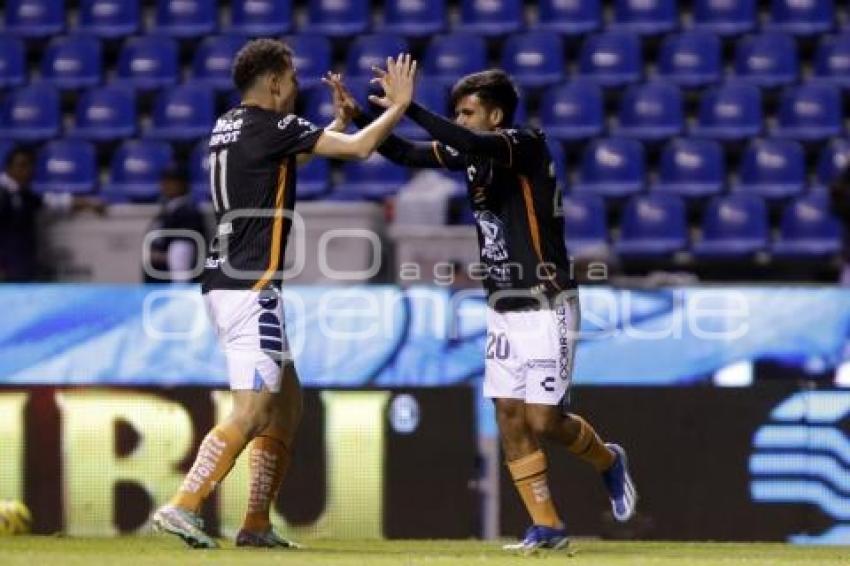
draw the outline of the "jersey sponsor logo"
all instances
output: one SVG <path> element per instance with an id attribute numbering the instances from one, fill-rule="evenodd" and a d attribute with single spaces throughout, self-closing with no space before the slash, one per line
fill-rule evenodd
<path id="1" fill-rule="evenodd" d="M 450 146 L 446 145 L 442 146 L 448 154 L 453 157 L 458 157 L 460 154 L 458 150 Z"/>
<path id="2" fill-rule="evenodd" d="M 226 257 L 207 257 L 205 261 L 205 268 L 210 269 L 219 269 L 222 264 L 226 263 L 227 259 Z"/>
<path id="3" fill-rule="evenodd" d="M 571 342 L 570 331 L 567 319 L 567 311 L 565 305 L 558 305 L 555 311 L 556 315 L 559 344 L 559 355 L 560 359 L 559 370 L 559 376 L 562 381 L 570 381 L 570 358 Z"/>
<path id="4" fill-rule="evenodd" d="M 278 121 L 277 125 L 278 129 L 285 130 L 292 122 L 292 121 L 296 119 L 296 115 L 290 114 Z"/>
<path id="5" fill-rule="evenodd" d="M 234 120 L 226 118 L 219 118 L 214 127 L 210 138 L 209 147 L 213 147 L 235 143 L 238 139 L 244 122 L 241 118 Z"/>
<path id="6" fill-rule="evenodd" d="M 468 179 L 471 183 L 475 178 L 477 174 L 477 169 L 475 165 L 469 165 L 466 170 L 467 175 Z"/>
<path id="7" fill-rule="evenodd" d="M 555 392 L 555 384 L 556 380 L 554 376 L 546 376 L 540 383 L 541 387 L 548 392 Z"/>
<path id="8" fill-rule="evenodd" d="M 486 260 L 495 261 L 505 261 L 509 258 L 505 234 L 505 228 L 503 223 L 493 212 L 486 211 L 474 211 L 474 216 L 483 236 L 484 241 L 482 246 L 481 253 L 482 257 Z"/>

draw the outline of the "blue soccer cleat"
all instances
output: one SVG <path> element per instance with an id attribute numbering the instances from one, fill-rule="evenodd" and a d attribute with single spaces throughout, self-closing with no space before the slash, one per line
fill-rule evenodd
<path id="1" fill-rule="evenodd" d="M 518 551 L 524 554 L 532 553 L 539 549 L 556 550 L 566 548 L 569 544 L 569 539 L 565 528 L 555 528 L 539 525 L 532 525 L 526 532 L 525 536 L 521 542 L 504 545 L 503 549 L 507 551 Z"/>
<path id="2" fill-rule="evenodd" d="M 615 453 L 616 458 L 612 466 L 601 474 L 610 498 L 614 518 L 620 522 L 625 522 L 632 518 L 636 511 L 638 496 L 628 469 L 628 463 L 625 450 L 617 444 L 609 443 L 605 445 Z"/>

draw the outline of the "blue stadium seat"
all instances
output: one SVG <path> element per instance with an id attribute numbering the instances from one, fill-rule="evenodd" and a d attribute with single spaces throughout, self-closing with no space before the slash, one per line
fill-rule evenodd
<path id="1" fill-rule="evenodd" d="M 386 34 L 372 34 L 358 37 L 351 42 L 347 50 L 346 67 L 348 76 L 355 77 L 371 77 L 375 74 L 371 70 L 374 65 L 385 69 L 387 56 L 396 57 L 400 53 L 409 51 L 407 42 L 401 36 Z"/>
<path id="2" fill-rule="evenodd" d="M 618 254 L 625 258 L 662 258 L 683 251 L 688 245 L 688 230 L 685 206 L 679 195 L 660 193 L 645 195 L 636 195 L 628 201 L 623 211 L 620 238 L 614 247 Z"/>
<path id="3" fill-rule="evenodd" d="M 637 33 L 643 35 L 653 35 L 666 33 L 678 28 L 678 10 L 676 0 L 616 0 L 611 28 Z"/>
<path id="4" fill-rule="evenodd" d="M 593 82 L 579 79 L 549 88 L 543 95 L 540 106 L 541 126 L 548 135 L 560 140 L 580 140 L 600 135 L 604 129 L 605 122 L 604 99 L 601 88 Z"/>
<path id="5" fill-rule="evenodd" d="M 16 38 L 8 36 L 0 36 L 0 88 L 4 88 L 20 86 L 26 82 L 27 71 L 26 70 L 24 45 L 22 41 Z"/>
<path id="6" fill-rule="evenodd" d="M 682 87 L 690 88 L 707 86 L 719 81 L 723 70 L 722 51 L 722 44 L 718 36 L 710 32 L 696 31 L 690 31 L 668 36 L 663 42 L 660 49 L 657 72 L 661 78 L 672 81 Z"/>
<path id="7" fill-rule="evenodd" d="M 680 138 L 669 142 L 661 152 L 658 180 L 652 187 L 652 192 L 677 194 L 683 197 L 696 198 L 711 196 L 721 193 L 725 184 L 726 172 L 725 156 L 722 148 L 717 141 L 692 138 Z"/>
<path id="8" fill-rule="evenodd" d="M 30 38 L 51 36 L 61 33 L 65 28 L 65 0 L 6 0 L 4 16 L 5 20 L 4 32 L 17 36 Z"/>
<path id="9" fill-rule="evenodd" d="M 380 200 L 395 195 L 399 188 L 406 183 L 409 177 L 409 171 L 405 168 L 395 165 L 376 152 L 368 159 L 364 161 L 348 161 L 343 166 L 343 179 L 340 185 L 335 187 L 333 197 L 342 199 L 353 199 Z"/>
<path id="10" fill-rule="evenodd" d="M 231 22 L 227 32 L 249 36 L 264 36 L 277 35 L 289 32 L 293 26 L 292 0 L 232 0 L 231 4 Z"/>
<path id="11" fill-rule="evenodd" d="M 102 70 L 102 58 L 100 41 L 96 37 L 79 35 L 54 38 L 47 47 L 41 61 L 41 71 L 42 79 L 61 89 L 74 89 L 95 86 L 101 82 Z"/>
<path id="12" fill-rule="evenodd" d="M 576 193 L 564 196 L 563 201 L 565 241 L 567 249 L 571 256 L 582 256 L 607 249 L 608 241 L 608 229 L 605 202 L 599 195 L 587 193 Z"/>
<path id="13" fill-rule="evenodd" d="M 472 33 L 476 33 L 487 36 L 498 36 L 516 32 L 524 28 L 523 6 L 521 0 L 461 0 L 461 7 L 460 22 L 458 26 L 458 30 Z"/>
<path id="14" fill-rule="evenodd" d="M 192 82 L 203 84 L 219 90 L 233 89 L 233 81 L 231 73 L 232 62 L 239 50 L 246 43 L 243 38 L 235 36 L 213 36 L 205 39 L 199 43 L 194 51 L 192 68 L 193 72 Z"/>
<path id="15" fill-rule="evenodd" d="M 838 87 L 826 84 L 809 83 L 803 85 L 786 88 L 781 97 L 777 124 L 773 132 L 774 136 L 805 141 L 817 141 L 840 135 L 844 132 L 844 115 L 842 105 L 841 93 Z"/>
<path id="16" fill-rule="evenodd" d="M 203 138 L 194 145 L 189 158 L 189 175 L 190 191 L 193 197 L 196 202 L 204 202 L 211 201 L 210 180 L 209 147 L 209 138 Z"/>
<path id="17" fill-rule="evenodd" d="M 762 87 L 776 87 L 796 82 L 799 72 L 799 62 L 796 43 L 793 37 L 781 32 L 767 32 L 760 34 L 746 37 L 738 41 L 735 53 L 735 75 L 740 79 Z"/>
<path id="18" fill-rule="evenodd" d="M 140 2 L 136 0 L 80 0 L 78 31 L 104 38 L 117 38 L 136 33 L 140 26 Z"/>
<path id="19" fill-rule="evenodd" d="M 330 41 L 325 37 L 320 35 L 299 34 L 286 37 L 285 40 L 292 49 L 294 54 L 293 58 L 299 82 L 302 88 L 309 88 L 320 83 L 321 77 L 328 71 L 332 69 L 332 49 Z"/>
<path id="20" fill-rule="evenodd" d="M 334 109 L 332 96 L 329 90 L 323 86 L 316 86 L 311 88 L 302 90 L 299 95 L 303 100 L 303 113 L 305 118 L 319 126 L 323 126 L 331 122 L 334 118 Z M 351 88 L 350 81 L 346 81 L 348 87 Z"/>
<path id="21" fill-rule="evenodd" d="M 330 165 L 328 159 L 314 158 L 298 169 L 297 178 L 297 198 L 300 200 L 310 200 L 320 198 L 328 193 L 330 188 Z"/>
<path id="22" fill-rule="evenodd" d="M 620 87 L 630 83 L 639 82 L 643 73 L 643 59 L 640 38 L 636 35 L 623 32 L 606 32 L 586 38 L 582 45 L 579 58 L 579 73 L 597 82 L 604 87 Z"/>
<path id="23" fill-rule="evenodd" d="M 15 146 L 16 144 L 11 139 L 0 138 L 0 166 L 5 167 L 7 157 Z"/>
<path id="24" fill-rule="evenodd" d="M 108 86 L 90 90 L 84 93 L 80 98 L 77 104 L 75 114 L 75 124 L 69 134 L 72 137 L 95 141 L 101 141 L 114 140 L 133 136 L 137 129 L 135 98 L 134 93 L 128 89 Z"/>
<path id="25" fill-rule="evenodd" d="M 762 131 L 763 118 L 761 94 L 757 86 L 736 82 L 732 82 L 706 90 L 701 96 L 696 124 L 691 131 L 693 136 L 731 141 L 756 136 Z"/>
<path id="26" fill-rule="evenodd" d="M 554 84 L 562 80 L 565 73 L 564 45 L 559 35 L 553 32 L 537 31 L 532 31 L 510 36 L 503 45 L 502 54 L 502 66 L 514 79 L 518 85 L 528 88 L 538 88 Z"/>
<path id="27" fill-rule="evenodd" d="M 35 174 L 33 182 L 33 189 L 37 192 L 67 192 L 77 194 L 90 192 L 95 188 L 97 181 L 97 172 L 95 152 L 94 148 L 91 144 L 77 140 L 53 140 L 44 145 L 38 152 L 36 159 Z"/>
<path id="28" fill-rule="evenodd" d="M 702 229 L 702 239 L 692 247 L 697 256 L 706 259 L 740 259 L 745 258 L 765 249 L 767 245 L 769 228 L 767 210 L 764 202 L 759 196 L 750 194 L 735 194 L 727 196 L 716 197 L 710 202 L 703 216 Z"/>
<path id="29" fill-rule="evenodd" d="M 300 31 L 308 33 L 319 34 L 334 37 L 351 36 L 364 33 L 370 28 L 370 9 L 368 0 L 309 0 L 308 9 L 307 23 Z"/>
<path id="30" fill-rule="evenodd" d="M 178 38 L 187 38 L 198 37 L 216 32 L 217 26 L 217 6 L 215 0 L 157 0 L 153 30 L 155 32 Z"/>
<path id="31" fill-rule="evenodd" d="M 61 122 L 59 95 L 54 87 L 43 83 L 20 88 L 9 93 L 3 101 L 0 111 L 0 137 L 7 137 L 16 141 L 27 142 L 32 142 L 44 140 L 57 136 L 60 132 Z"/>
<path id="32" fill-rule="evenodd" d="M 565 35 L 581 35 L 597 31 L 602 27 L 602 6 L 600 0 L 540 0 L 538 10 L 538 21 L 534 27 L 538 29 L 556 32 Z"/>
<path id="33" fill-rule="evenodd" d="M 452 84 L 462 76 L 475 72 L 487 69 L 487 51 L 484 39 L 476 35 L 459 33 L 433 37 L 425 52 L 423 64 L 423 74 L 427 81 L 433 80 L 448 84 Z"/>
<path id="34" fill-rule="evenodd" d="M 767 28 L 776 29 L 797 35 L 810 35 L 824 33 L 834 28 L 836 19 L 836 9 L 833 0 L 771 0 L 771 13 Z"/>
<path id="35" fill-rule="evenodd" d="M 850 165 L 850 140 L 844 139 L 836 139 L 824 144 L 818 156 L 816 168 L 816 178 L 818 183 L 824 187 L 828 187 L 837 178 L 840 173 Z"/>
<path id="36" fill-rule="evenodd" d="M 110 165 L 110 176 L 109 180 L 102 190 L 103 196 L 113 201 L 132 200 L 143 200 L 152 201 L 158 199 L 160 192 L 160 178 L 162 172 L 172 159 L 173 153 L 170 144 L 162 141 L 152 140 L 127 140 L 113 154 Z"/>
<path id="37" fill-rule="evenodd" d="M 573 189 L 577 192 L 592 192 L 602 196 L 616 198 L 629 196 L 642 191 L 644 186 L 645 166 L 645 155 L 643 145 L 638 140 L 618 138 L 601 138 L 593 141 L 585 147 L 582 156 L 578 182 Z"/>
<path id="38" fill-rule="evenodd" d="M 433 112 L 443 116 L 447 116 L 448 97 L 448 93 L 447 89 L 444 85 L 437 82 L 433 82 L 423 81 L 418 84 L 414 96 L 415 101 Z M 404 137 L 415 139 L 431 139 L 431 136 L 423 129 L 411 120 L 405 117 L 396 128 L 395 132 Z"/>
<path id="39" fill-rule="evenodd" d="M 178 79 L 178 47 L 175 41 L 169 38 L 161 36 L 141 36 L 127 39 L 118 56 L 117 70 L 115 82 L 143 90 L 154 89 L 175 84 Z"/>
<path id="40" fill-rule="evenodd" d="M 615 135 L 640 139 L 646 141 L 655 141 L 678 135 L 684 129 L 684 117 L 681 94 L 677 86 L 666 82 L 656 81 L 647 84 L 630 86 L 622 97 L 618 114 L 619 124 L 615 131 Z"/>
<path id="41" fill-rule="evenodd" d="M 412 37 L 426 36 L 442 32 L 446 29 L 447 13 L 445 0 L 385 0 L 383 10 L 384 20 L 380 30 L 389 33 L 394 33 Z"/>
<path id="42" fill-rule="evenodd" d="M 805 156 L 803 149 L 798 143 L 790 140 L 772 139 L 764 139 L 751 141 L 744 151 L 741 162 L 738 181 L 735 188 L 739 191 L 757 194 L 765 198 L 775 199 L 793 196 L 803 191 L 806 179 Z"/>
<path id="43" fill-rule="evenodd" d="M 710 32 L 725 36 L 733 36 L 748 32 L 756 28 L 757 22 L 757 0 L 694 0 L 693 7 L 693 28 Z"/>
<path id="44" fill-rule="evenodd" d="M 773 254 L 778 257 L 789 258 L 824 259 L 840 254 L 842 249 L 842 227 L 836 218 L 831 214 L 828 197 L 824 192 L 801 197 L 788 204 L 784 210 L 780 223 L 779 237 L 772 247 Z"/>
<path id="45" fill-rule="evenodd" d="M 813 65 L 813 76 L 818 80 L 830 82 L 846 89 L 850 89 L 850 33 L 843 33 L 838 35 L 825 36 L 821 38 L 814 56 Z"/>
<path id="46" fill-rule="evenodd" d="M 146 137 L 170 140 L 189 140 L 199 138 L 209 133 L 215 120 L 213 92 L 206 87 L 191 85 L 182 85 L 159 93 L 155 99 L 151 126 L 145 133 Z"/>

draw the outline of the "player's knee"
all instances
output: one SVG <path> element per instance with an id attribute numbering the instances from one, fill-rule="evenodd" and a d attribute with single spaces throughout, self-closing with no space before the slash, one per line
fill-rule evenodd
<path id="1" fill-rule="evenodd" d="M 526 412 L 526 423 L 531 432 L 537 437 L 550 437 L 556 434 L 562 418 L 558 413 L 546 410 L 530 410 Z"/>
<path id="2" fill-rule="evenodd" d="M 273 407 L 269 404 L 261 403 L 255 403 L 247 406 L 238 408 L 234 410 L 233 419 L 237 421 L 240 427 L 247 437 L 251 438 L 257 435 L 273 423 L 274 413 Z"/>

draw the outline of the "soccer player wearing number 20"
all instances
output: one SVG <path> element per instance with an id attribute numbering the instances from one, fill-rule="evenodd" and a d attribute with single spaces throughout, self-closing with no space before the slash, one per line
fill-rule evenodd
<path id="1" fill-rule="evenodd" d="M 396 163 L 412 167 L 464 170 L 478 233 L 481 263 L 485 268 L 484 284 L 488 299 L 484 395 L 494 400 L 502 444 L 511 476 L 533 522 L 522 542 L 504 547 L 509 550 L 532 551 L 538 548 L 564 548 L 568 543 L 566 527 L 549 494 L 546 459 L 538 439 L 551 439 L 599 471 L 609 494 L 615 519 L 625 521 L 634 515 L 637 496 L 628 471 L 625 451 L 619 445 L 603 443 L 591 425 L 580 416 L 563 411 L 568 395 L 579 323 L 578 296 L 563 238 L 562 220 L 557 214 L 554 166 L 542 131 L 526 128 L 510 128 L 519 98 L 511 77 L 496 69 L 466 76 L 453 87 L 451 103 L 456 115 L 454 123 L 432 113 L 413 102 L 406 113 L 436 140 L 430 143 L 414 142 L 390 135 L 378 151 Z M 340 80 L 334 80 L 338 99 L 360 128 L 371 124 Z M 370 96 L 371 103 L 386 108 L 386 101 Z"/>
<path id="2" fill-rule="evenodd" d="M 205 436 L 194 463 L 172 500 L 153 514 L 154 528 L 178 536 L 194 548 L 216 548 L 217 542 L 205 533 L 198 513 L 202 503 L 230 470 L 239 454 L 250 444 L 250 498 L 245 520 L 236 540 L 238 546 L 290 547 L 294 545 L 273 532 L 268 512 L 286 473 L 302 406 L 300 387 L 287 343 L 280 289 L 285 247 L 295 200 L 295 170 L 297 161 L 312 154 L 339 159 L 367 159 L 404 114 L 411 101 L 416 64 L 408 54 L 387 61 L 389 71 L 376 78 L 386 93 L 382 101 L 389 109 L 382 117 L 352 136 L 340 133 L 348 124 L 322 130 L 292 113 L 298 88 L 290 47 L 277 40 L 260 39 L 249 42 L 236 56 L 233 68 L 234 84 L 241 94 L 241 104 L 218 118 L 209 142 L 212 200 L 218 228 L 206 262 L 202 286 L 206 306 L 225 355 L 234 405 L 232 413 Z"/>

